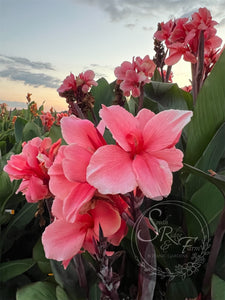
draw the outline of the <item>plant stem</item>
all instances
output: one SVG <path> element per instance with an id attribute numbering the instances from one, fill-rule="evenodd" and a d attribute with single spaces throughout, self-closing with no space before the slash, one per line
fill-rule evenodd
<path id="1" fill-rule="evenodd" d="M 138 108 L 137 112 L 138 112 L 143 108 L 144 94 L 144 87 L 142 83 L 140 86 L 140 96 L 138 98 Z"/>
<path id="2" fill-rule="evenodd" d="M 222 240 L 225 233 L 225 206 L 220 217 L 219 223 L 214 236 L 213 242 L 210 253 L 207 265 L 205 276 L 203 282 L 203 289 L 206 293 L 206 296 L 202 299 L 205 300 L 211 299 L 211 282 L 213 273 L 214 273 L 216 261 L 218 256 Z"/>

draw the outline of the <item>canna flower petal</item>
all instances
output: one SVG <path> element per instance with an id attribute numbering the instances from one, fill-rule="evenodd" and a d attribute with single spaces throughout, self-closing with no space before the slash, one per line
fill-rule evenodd
<path id="1" fill-rule="evenodd" d="M 74 187 L 69 195 L 64 199 L 63 204 L 63 214 L 68 222 L 75 222 L 77 215 L 78 214 L 81 207 L 86 203 L 91 200 L 94 195 L 96 189 L 87 183 L 80 183 L 75 186 Z"/>
<path id="2" fill-rule="evenodd" d="M 28 179 L 30 180 L 23 180 L 20 185 L 16 193 L 21 192 L 26 196 L 26 198 L 27 202 L 32 203 L 34 203 L 38 201 L 39 200 L 41 200 L 48 196 L 49 190 L 48 192 L 48 187 L 45 185 L 41 179 L 35 176 L 32 176 Z"/>
<path id="3" fill-rule="evenodd" d="M 105 145 L 107 146 L 100 147 L 93 155 L 90 161 L 89 165 L 87 169 L 87 180 L 90 184 L 98 189 L 100 193 L 105 194 L 117 194 L 118 192 L 123 194 L 136 188 L 137 184 L 136 180 L 135 175 L 132 168 L 132 159 L 129 154 L 118 146 L 114 145 Z"/>
<path id="4" fill-rule="evenodd" d="M 123 149 L 128 151 L 132 149 L 127 139 L 127 134 L 130 132 L 137 132 L 137 128 L 135 120 L 132 114 L 125 110 L 126 109 L 121 110 L 119 106 L 116 105 L 109 107 L 104 106 L 106 105 L 102 105 L 102 109 L 100 111 L 100 115 L 104 121 L 105 124 L 111 132 L 113 136 L 113 137 L 117 142 Z M 122 122 L 122 120 L 126 120 L 126 122 Z"/>
<path id="5" fill-rule="evenodd" d="M 147 153 L 143 155 L 137 155 L 133 162 L 133 168 L 136 175 L 136 179 L 139 187 L 142 191 L 147 197 L 158 200 L 168 196 L 170 192 L 172 183 L 172 174 L 166 161 L 158 159 Z"/>
<path id="6" fill-rule="evenodd" d="M 121 223 L 121 218 L 119 212 L 111 205 L 105 201 L 98 201 L 98 203 L 94 209 L 90 211 L 90 212 L 94 219 L 94 226 L 93 230 L 98 237 L 99 233 L 99 224 L 102 227 L 104 236 L 110 236 L 114 234 L 120 229 Z"/>
<path id="7" fill-rule="evenodd" d="M 85 237 L 85 231 L 80 224 L 69 223 L 63 220 L 56 220 L 48 226 L 47 226 L 42 236 L 42 241 L 44 248 L 46 258 L 53 259 L 60 261 L 70 259 L 79 252 L 83 244 Z"/>
<path id="8" fill-rule="evenodd" d="M 103 141 L 103 140 L 97 130 L 94 126 L 93 123 L 88 120 L 82 120 L 78 118 L 73 115 L 69 116 L 71 117 L 63 117 L 61 121 L 62 134 L 66 142 L 69 144 L 75 143 L 76 144 L 87 149 L 92 152 L 102 145 Z"/>
<path id="9" fill-rule="evenodd" d="M 174 147 L 172 147 L 172 148 L 160 150 L 152 153 L 156 158 L 166 161 L 168 163 L 169 167 L 172 172 L 176 172 L 177 171 L 183 167 L 182 161 L 183 157 L 183 153 L 181 150 L 177 149 Z"/>
<path id="10" fill-rule="evenodd" d="M 172 110 L 163 111 L 155 115 L 155 117 L 150 120 L 146 125 L 143 131 L 143 135 L 145 146 L 149 149 L 146 151 L 151 152 L 160 150 L 174 146 L 178 141 L 181 135 L 181 131 L 186 124 L 190 121 L 193 112 L 182 110 L 174 110 L 170 109 Z"/>
<path id="11" fill-rule="evenodd" d="M 138 127 L 142 132 L 144 128 L 148 121 L 154 117 L 155 115 L 156 114 L 151 111 L 147 109 L 143 109 L 141 110 L 140 110 L 135 118 L 138 122 Z"/>
<path id="12" fill-rule="evenodd" d="M 69 181 L 86 182 L 86 169 L 89 163 L 92 153 L 85 149 L 75 144 L 72 144 L 67 146 L 64 150 L 64 155 L 65 157 L 62 162 L 63 170 L 65 176 Z"/>

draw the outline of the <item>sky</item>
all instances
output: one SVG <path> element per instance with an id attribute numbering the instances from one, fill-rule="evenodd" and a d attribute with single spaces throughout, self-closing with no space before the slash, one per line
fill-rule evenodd
<path id="1" fill-rule="evenodd" d="M 207 7 L 210 11 L 214 20 L 220 24 L 216 27 L 218 35 L 225 41 L 225 0 L 207 0 L 203 1 L 189 0 L 181 1 L 173 0 L 66 0 L 0 0 L 0 103 L 5 102 L 11 106 L 24 107 L 27 93 L 32 93 L 31 98 L 40 105 L 44 102 L 45 111 L 52 106 L 58 111 L 67 110 L 65 99 L 58 96 L 57 89 L 67 75 L 71 72 L 76 75 L 89 69 L 94 71 L 97 79 L 103 77 L 109 82 L 115 81 L 114 69 L 126 60 L 131 61 L 133 56 L 143 57 L 148 54 L 152 59 L 154 55 L 154 45 L 153 36 L 159 22 L 190 15 L 201 7 Z M 173 67 L 174 81 L 181 87 L 189 84 L 190 74 L 190 64 L 181 62 Z"/>

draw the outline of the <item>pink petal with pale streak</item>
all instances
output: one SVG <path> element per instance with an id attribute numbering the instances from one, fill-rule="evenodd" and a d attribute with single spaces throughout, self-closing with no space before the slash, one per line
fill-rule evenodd
<path id="1" fill-rule="evenodd" d="M 126 223 L 122 218 L 121 221 L 121 225 L 117 232 L 116 232 L 112 235 L 108 237 L 108 241 L 112 244 L 116 246 L 118 246 L 123 238 L 127 233 L 128 229 Z"/>
<path id="2" fill-rule="evenodd" d="M 98 133 L 92 122 L 88 120 L 82 120 L 78 118 L 73 115 L 69 116 L 71 117 L 63 117 L 61 120 L 62 135 L 67 143 L 70 144 L 74 143 L 89 150 L 93 152 L 94 151 L 99 147 L 101 146 L 103 142 Z"/>
<path id="3" fill-rule="evenodd" d="M 75 144 L 71 144 L 64 149 L 64 158 L 62 161 L 63 170 L 66 178 L 70 181 L 86 182 L 86 170 L 90 160 L 92 153 L 84 148 L 79 146 Z"/>
<path id="4" fill-rule="evenodd" d="M 11 181 L 15 179 L 27 178 L 27 177 L 29 178 L 33 172 L 31 168 L 29 167 L 23 154 L 18 154 L 20 155 L 12 155 L 3 169 L 4 171 L 8 173 Z"/>
<path id="5" fill-rule="evenodd" d="M 160 150 L 174 146 L 179 140 L 183 127 L 189 122 L 191 118 L 193 113 L 191 111 L 177 110 L 166 110 L 168 111 L 163 111 L 155 115 L 146 125 L 143 132 L 144 143 L 148 152 Z"/>
<path id="6" fill-rule="evenodd" d="M 72 191 L 64 200 L 63 207 L 63 214 L 65 219 L 69 222 L 74 222 L 81 207 L 83 205 L 89 201 L 91 200 L 94 195 L 96 189 L 88 184 L 89 183 L 79 183 Z"/>
<path id="7" fill-rule="evenodd" d="M 137 180 L 139 188 L 141 189 L 144 195 L 152 199 L 156 199 L 158 200 L 164 197 L 168 196 L 171 190 L 172 180 L 172 174 L 167 163 L 164 161 L 153 157 L 149 154 L 146 153 L 142 155 L 136 155 L 136 156 L 133 162 L 133 168 L 136 175 Z"/>
<path id="8" fill-rule="evenodd" d="M 60 261 L 71 259 L 74 255 L 78 253 L 83 244 L 85 236 L 85 231 L 80 224 L 75 224 L 69 223 L 63 220 L 56 220 L 48 226 L 47 226 L 42 236 L 42 241 L 44 248 L 46 258 L 50 259 L 54 259 Z"/>
<path id="9" fill-rule="evenodd" d="M 59 160 L 57 161 L 55 161 L 53 165 L 50 168 L 48 173 L 50 177 L 49 186 L 50 191 L 56 196 L 62 199 L 64 199 L 68 194 L 75 186 L 79 184 L 79 183 L 70 182 L 65 176 L 63 170 L 62 163 L 59 162 Z"/>
<path id="10" fill-rule="evenodd" d="M 64 260 L 63 259 L 62 264 L 65 270 L 67 268 L 72 258 L 72 256 L 70 259 Z"/>
<path id="11" fill-rule="evenodd" d="M 51 211 L 54 217 L 59 218 L 57 219 L 62 219 L 63 217 L 63 200 L 59 198 L 55 197 L 51 208 Z"/>
<path id="12" fill-rule="evenodd" d="M 129 153 L 126 152 L 117 145 L 105 145 L 107 146 L 100 147 L 93 155 L 90 161 L 89 165 L 87 169 L 87 180 L 90 184 L 98 189 L 100 193 L 105 194 L 116 194 L 121 193 L 123 194 L 132 191 L 137 185 L 136 179 L 132 167 L 132 159 Z"/>
<path id="13" fill-rule="evenodd" d="M 138 122 L 138 127 L 142 132 L 144 128 L 148 121 L 155 116 L 155 115 L 156 114 L 151 111 L 147 109 L 143 109 L 139 111 L 136 117 L 135 117 Z"/>
<path id="14" fill-rule="evenodd" d="M 21 191 L 25 196 L 27 201 L 33 203 L 43 199 L 47 196 L 49 192 L 47 187 L 40 178 L 34 176 L 30 176 L 32 177 L 28 180 L 23 180 L 18 190 L 17 189 L 17 193 Z"/>
<path id="15" fill-rule="evenodd" d="M 95 249 L 93 241 L 93 238 L 97 240 L 98 240 L 98 235 L 95 235 L 95 234 L 92 227 L 90 226 L 91 227 L 87 229 L 85 239 L 83 244 L 83 248 L 88 251 L 88 252 L 93 254 L 95 253 Z"/>
<path id="16" fill-rule="evenodd" d="M 132 150 L 130 145 L 127 141 L 126 137 L 130 132 L 135 133 L 138 131 L 136 126 L 137 122 L 133 115 L 120 106 L 119 105 L 115 105 L 108 107 L 102 105 L 102 108 L 99 113 L 105 124 L 111 132 L 113 136 L 116 141 L 124 150 L 128 151 Z"/>
<path id="17" fill-rule="evenodd" d="M 160 150 L 155 152 L 149 153 L 153 156 L 159 159 L 163 160 L 167 162 L 171 171 L 174 172 L 175 172 L 182 168 L 183 166 L 182 162 L 183 158 L 183 152 L 178 149 L 177 149 L 174 147 L 172 147 L 172 148 Z"/>
<path id="18" fill-rule="evenodd" d="M 48 172 L 50 179 L 49 184 L 49 188 L 52 194 L 53 194 L 61 199 L 64 199 L 78 183 L 71 182 L 65 177 L 62 165 L 62 161 L 64 157 L 64 149 L 68 146 L 61 146 L 53 164 L 50 168 Z"/>
<path id="19" fill-rule="evenodd" d="M 102 120 L 98 123 L 97 128 L 97 129 L 102 136 L 103 136 L 105 129 L 105 124 Z"/>
<path id="20" fill-rule="evenodd" d="M 26 158 L 28 165 L 34 169 L 39 169 L 39 163 L 37 159 L 38 153 L 39 153 L 39 149 L 35 146 L 28 142 L 23 148 L 23 154 Z"/>
<path id="21" fill-rule="evenodd" d="M 93 230 L 98 237 L 99 233 L 99 226 L 100 224 L 103 231 L 103 235 L 106 237 L 113 235 L 114 233 L 118 231 L 121 225 L 121 218 L 119 212 L 115 209 L 114 209 L 112 205 L 104 201 L 96 201 L 96 205 L 94 209 L 89 212 L 93 217 L 94 221 L 94 226 Z"/>

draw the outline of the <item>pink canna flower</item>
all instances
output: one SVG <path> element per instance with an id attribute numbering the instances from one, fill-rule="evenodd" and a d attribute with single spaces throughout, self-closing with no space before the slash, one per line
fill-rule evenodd
<path id="1" fill-rule="evenodd" d="M 89 120 L 82 120 L 72 115 L 69 117 L 65 117 L 61 119 L 62 134 L 68 145 L 61 147 L 54 163 L 49 171 L 50 179 L 50 189 L 55 198 L 52 209 L 54 214 L 57 209 L 62 206 L 62 209 L 65 219 L 70 222 L 74 222 L 77 214 L 82 206 L 86 203 L 91 200 L 97 190 L 86 181 L 86 169 L 93 154 L 99 147 L 106 144 L 100 132 L 100 125 L 97 130 Z"/>
<path id="2" fill-rule="evenodd" d="M 64 117 L 68 117 L 68 113 L 62 112 L 61 113 L 57 113 L 56 116 L 56 125 L 60 125 L 62 117 L 63 118 Z"/>
<path id="3" fill-rule="evenodd" d="M 51 113 L 50 112 L 46 112 L 46 114 L 43 110 L 42 113 L 40 116 L 40 118 L 45 129 L 48 131 L 50 130 L 55 121 L 55 119 Z"/>
<path id="4" fill-rule="evenodd" d="M 127 61 L 126 61 L 122 63 L 121 66 L 115 68 L 114 73 L 117 78 L 117 83 L 120 84 L 124 79 L 125 81 L 126 73 L 128 70 L 132 70 L 134 69 L 132 63 L 131 63 Z"/>
<path id="5" fill-rule="evenodd" d="M 138 73 L 143 73 L 148 79 L 146 77 L 146 82 L 149 82 L 151 77 L 155 74 L 154 73 L 156 66 L 154 62 L 150 59 L 149 55 L 146 55 L 142 60 L 140 57 L 136 57 L 136 59 L 133 63 Z"/>
<path id="6" fill-rule="evenodd" d="M 133 58 L 133 62 L 131 63 L 126 61 L 121 64 L 121 66 L 117 67 L 114 72 L 116 77 L 117 77 L 117 84 L 120 84 L 120 87 L 123 92 L 125 96 L 130 96 L 130 91 L 133 97 L 139 97 L 140 95 L 140 87 L 144 85 L 145 83 L 149 83 L 152 76 L 153 76 L 155 68 L 156 67 L 154 63 L 149 57 L 147 54 L 142 60 L 140 57 Z"/>
<path id="7" fill-rule="evenodd" d="M 104 105 L 100 113 L 103 121 L 110 131 L 118 145 L 106 145 L 99 148 L 93 155 L 90 160 L 87 170 L 87 181 L 92 185 L 97 188 L 100 193 L 105 194 L 115 194 L 119 193 L 124 194 L 133 190 L 138 186 L 146 197 L 160 199 L 167 196 L 170 192 L 172 183 L 172 172 L 177 171 L 182 167 L 182 163 L 183 153 L 174 147 L 180 137 L 183 127 L 189 122 L 192 115 L 192 111 L 171 110 L 163 111 L 156 115 L 152 112 L 146 109 L 142 109 L 135 117 L 120 106 L 116 106 L 106 107 Z"/>
<path id="8" fill-rule="evenodd" d="M 177 63 L 181 58 L 183 55 L 183 59 L 186 61 L 188 61 L 194 64 L 197 62 L 195 55 L 191 53 L 191 52 L 187 44 L 177 42 L 172 44 L 168 47 L 170 50 L 169 56 L 165 61 L 166 64 L 169 65 L 173 65 Z"/>
<path id="9" fill-rule="evenodd" d="M 82 73 L 80 73 L 76 79 L 77 87 L 81 86 L 82 88 L 83 93 L 88 93 L 88 92 L 91 87 L 92 86 L 96 86 L 99 84 L 94 80 L 95 74 L 92 70 L 87 70 L 86 72 Z"/>
<path id="10" fill-rule="evenodd" d="M 192 85 L 188 85 L 190 86 L 185 86 L 181 89 L 189 93 L 192 91 Z"/>
<path id="11" fill-rule="evenodd" d="M 75 78 L 73 74 L 71 72 L 70 75 L 65 78 L 62 85 L 57 89 L 58 92 L 60 96 L 63 96 L 64 93 L 69 91 L 73 91 L 76 92 L 77 88 L 77 86 Z"/>
<path id="12" fill-rule="evenodd" d="M 60 146 L 61 140 L 59 139 L 55 144 L 51 144 L 51 138 L 46 138 L 42 140 L 38 137 L 37 137 L 27 142 L 23 143 L 22 153 L 17 155 L 12 155 L 6 166 L 4 167 L 4 171 L 8 173 L 11 180 L 15 180 L 22 179 L 22 183 L 17 191 L 17 193 L 21 191 L 25 196 L 28 202 L 36 202 L 43 199 L 51 196 L 51 194 L 48 187 L 49 181 L 48 169 L 50 168 L 55 158 L 57 153 Z"/>
<path id="13" fill-rule="evenodd" d="M 155 31 L 154 37 L 158 40 L 161 41 L 165 41 L 165 42 L 167 46 L 171 43 L 170 41 L 170 37 L 173 30 L 175 26 L 175 22 L 171 20 L 169 20 L 169 21 L 165 23 L 163 22 L 160 23 L 160 31 L 159 29 L 156 33 Z"/>
<path id="14" fill-rule="evenodd" d="M 125 79 L 120 85 L 121 90 L 123 91 L 125 96 L 130 96 L 130 92 L 131 92 L 133 97 L 137 97 L 140 96 L 140 83 L 143 82 L 143 83 L 146 82 L 146 76 L 142 73 L 138 73 L 138 74 L 133 70 L 129 70 L 126 72 L 126 76 Z"/>
<path id="15" fill-rule="evenodd" d="M 42 240 L 46 257 L 50 259 L 54 259 L 59 261 L 63 261 L 64 269 L 68 266 L 69 262 L 73 256 L 80 252 L 81 249 L 86 250 L 90 253 L 95 253 L 95 248 L 93 242 L 93 238 L 97 240 L 99 239 L 99 225 L 101 225 L 104 236 L 107 237 L 109 242 L 114 245 L 118 245 L 127 232 L 127 227 L 125 221 L 121 218 L 119 209 L 116 206 L 114 201 L 112 204 L 110 197 L 107 199 L 96 198 L 90 202 L 83 210 L 82 214 L 77 215 L 76 219 L 72 222 L 68 222 L 59 208 L 55 215 L 55 220 L 45 230 L 42 236 Z M 117 198 L 117 204 L 122 198 Z"/>

